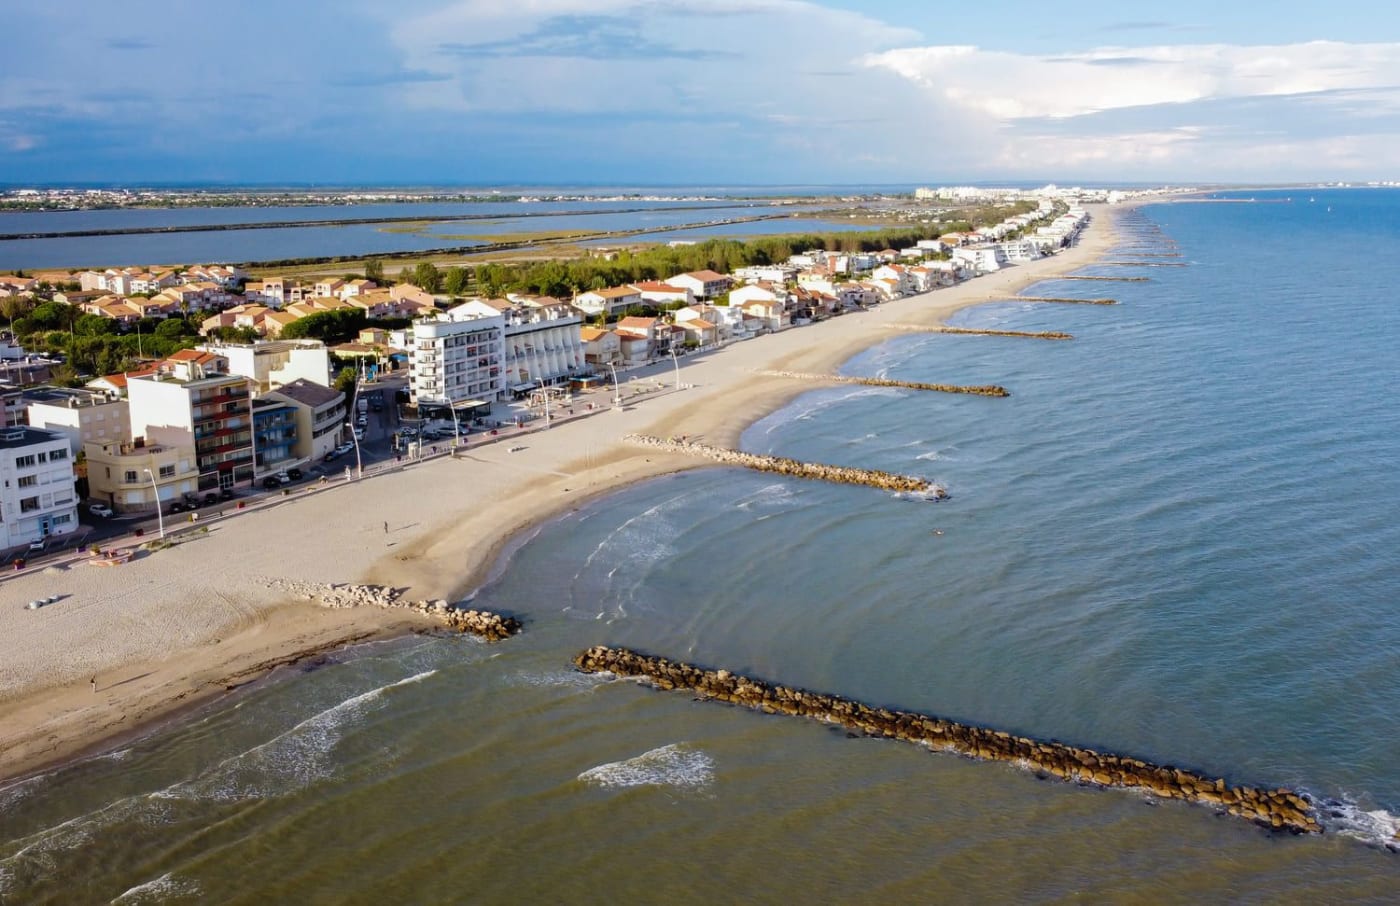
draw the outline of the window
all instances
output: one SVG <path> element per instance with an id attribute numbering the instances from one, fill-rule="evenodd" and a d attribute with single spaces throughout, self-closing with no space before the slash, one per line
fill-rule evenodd
<path id="1" fill-rule="evenodd" d="M 48 461 L 48 454 L 45 452 L 41 452 L 37 454 L 37 459 L 39 463 L 44 463 Z"/>
<path id="2" fill-rule="evenodd" d="M 36 464 L 36 459 L 34 455 L 31 454 L 17 457 L 15 462 L 17 468 L 32 467 Z"/>
<path id="3" fill-rule="evenodd" d="M 21 512 L 30 512 L 39 509 L 39 499 L 36 495 L 36 497 L 25 498 L 21 499 Z"/>
<path id="4" fill-rule="evenodd" d="M 68 450 L 64 449 L 59 449 L 50 452 L 50 459 L 53 461 L 60 461 L 68 459 Z"/>
<path id="5" fill-rule="evenodd" d="M 59 525 L 70 523 L 72 518 L 70 514 L 59 514 L 52 517 L 52 524 Z"/>
<path id="6" fill-rule="evenodd" d="M 176 467 L 173 465 L 164 465 L 159 467 L 159 478 L 164 479 L 173 478 L 176 473 Z"/>
<path id="7" fill-rule="evenodd" d="M 124 478 L 125 483 L 135 483 L 139 481 L 138 472 L 134 470 L 126 470 Z"/>
<path id="8" fill-rule="evenodd" d="M 17 484 L 20 488 L 32 487 L 37 485 L 37 476 L 33 475 L 28 475 L 19 477 Z"/>

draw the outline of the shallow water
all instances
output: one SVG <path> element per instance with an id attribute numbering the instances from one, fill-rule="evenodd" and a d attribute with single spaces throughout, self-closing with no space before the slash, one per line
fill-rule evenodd
<path id="1" fill-rule="evenodd" d="M 632 900 L 651 902 L 1016 898 L 1178 902 L 1212 899 L 1390 901 L 1400 886 L 1400 858 L 1375 846 L 1399 828 L 1396 695 L 1400 692 L 1397 531 L 1397 322 L 1388 289 L 1400 267 L 1400 197 L 1388 192 L 1319 192 L 1316 205 L 1160 205 L 1127 220 L 1124 244 L 1178 245 L 1189 268 L 1090 268 L 1089 273 L 1149 273 L 1151 283 L 1046 282 L 1037 295 L 1116 296 L 1118 307 L 1009 303 L 964 310 L 958 325 L 1073 332 L 1074 342 L 938 335 L 901 337 L 848 361 L 846 373 L 1008 386 L 1009 399 L 848 387 L 811 392 L 746 432 L 745 448 L 929 476 L 954 494 L 941 504 L 723 469 L 655 479 L 545 525 L 477 603 L 527 616 L 527 632 L 504 644 L 417 638 L 373 646 L 315 672 L 289 675 L 154 738 L 0 792 L 0 898 L 20 902 L 385 902 Z M 1238 782 L 1293 786 L 1330 800 L 1324 837 L 1280 837 L 1198 807 L 1038 780 L 1026 770 L 947 756 L 571 671 L 569 657 L 594 643 L 624 645 L 808 688 L 1199 769 Z M 1365 230 L 1371 255 L 1360 261 L 1297 254 Z"/>

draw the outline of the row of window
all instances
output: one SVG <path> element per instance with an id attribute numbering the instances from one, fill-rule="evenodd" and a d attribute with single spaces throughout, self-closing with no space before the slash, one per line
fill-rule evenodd
<path id="1" fill-rule="evenodd" d="M 24 455 L 16 457 L 15 464 L 17 468 L 34 467 L 37 463 L 67 460 L 69 451 L 65 448 Z"/>

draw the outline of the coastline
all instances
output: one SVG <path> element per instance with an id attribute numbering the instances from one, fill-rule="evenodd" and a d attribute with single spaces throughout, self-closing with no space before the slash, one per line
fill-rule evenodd
<path id="1" fill-rule="evenodd" d="M 275 578 L 320 583 L 360 582 L 393 586 L 409 598 L 461 598 L 499 575 L 505 554 L 528 539 L 531 528 L 633 482 L 712 464 L 623 444 L 624 434 L 685 435 L 711 444 L 735 447 L 744 428 L 811 389 L 810 383 L 759 374 L 763 371 L 829 372 L 863 349 L 906 332 L 910 323 L 935 327 L 961 308 L 1009 297 L 1027 286 L 1094 263 L 1115 243 L 1117 217 L 1135 205 L 1098 206 L 1078 245 L 1049 258 L 847 316 L 728 347 L 687 361 L 683 391 L 643 395 L 621 412 L 606 411 L 548 431 L 523 434 L 515 445 L 470 446 L 458 459 L 437 459 L 367 482 L 352 483 L 219 524 L 207 534 L 111 571 L 83 567 L 44 570 L 0 585 L 0 739 L 0 778 L 8 782 L 82 754 L 94 753 L 289 664 L 349 645 L 432 627 L 404 610 L 328 610 L 291 600 L 268 584 Z M 24 611 L 24 601 L 59 593 L 62 601 L 37 611 Z M 654 379 L 669 386 L 669 363 Z M 605 406 L 611 389 L 592 397 Z"/>

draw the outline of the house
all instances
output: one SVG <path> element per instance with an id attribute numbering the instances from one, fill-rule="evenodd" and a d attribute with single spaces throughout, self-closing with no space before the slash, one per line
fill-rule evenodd
<path id="1" fill-rule="evenodd" d="M 623 286 L 580 293 L 575 299 L 573 304 L 591 317 L 600 314 L 612 316 L 633 307 L 640 307 L 643 303 L 642 293 L 630 286 Z"/>
<path id="2" fill-rule="evenodd" d="M 167 445 L 150 443 L 143 437 L 135 439 L 96 441 L 84 443 L 89 496 L 107 504 L 118 513 L 151 513 L 200 489 L 194 445 Z"/>
<path id="3" fill-rule="evenodd" d="M 345 282 L 336 295 L 343 299 L 349 299 L 352 297 L 362 295 L 378 288 L 377 284 L 374 281 L 362 278 L 358 278 Z"/>
<path id="4" fill-rule="evenodd" d="M 695 318 L 682 321 L 676 321 L 675 329 L 681 331 L 684 337 L 683 344 L 703 347 L 717 344 L 720 338 L 718 325 L 700 318 Z"/>
<path id="5" fill-rule="evenodd" d="M 713 299 L 725 293 L 729 288 L 732 282 L 730 278 L 710 270 L 702 270 L 677 275 L 667 280 L 668 284 L 688 289 L 696 299 Z"/>
<path id="6" fill-rule="evenodd" d="M 918 288 L 916 279 L 911 273 L 909 268 L 903 265 L 893 264 L 887 264 L 876 268 L 872 274 L 873 280 L 879 284 L 892 286 L 893 294 L 887 297 L 892 298 L 916 292 Z"/>
<path id="7" fill-rule="evenodd" d="M 657 281 L 645 281 L 639 283 L 631 284 L 631 288 L 637 290 L 644 302 L 662 305 L 676 303 L 687 305 L 693 304 L 694 298 L 693 293 L 687 288 Z"/>
<path id="8" fill-rule="evenodd" d="M 348 415 L 348 403 L 345 393 L 329 388 L 322 383 L 299 379 L 283 385 L 267 394 L 268 398 L 283 401 L 295 407 L 297 423 L 296 441 L 292 450 L 292 458 L 302 460 L 320 460 L 339 443 Z"/>
<path id="9" fill-rule="evenodd" d="M 692 320 L 702 320 L 716 326 L 716 341 L 721 342 L 733 338 L 743 329 L 743 313 L 741 309 L 733 306 L 720 306 L 696 305 L 679 309 L 673 313 L 675 325 L 684 327 L 685 322 Z"/>
<path id="10" fill-rule="evenodd" d="M 785 302 L 788 295 L 785 287 L 765 282 L 760 282 L 743 286 L 731 291 L 729 295 L 729 306 L 743 308 L 747 302 L 754 301 L 777 302 L 781 303 Z"/>
<path id="11" fill-rule="evenodd" d="M 389 290 L 391 298 L 401 302 L 406 301 L 416 303 L 417 311 L 425 311 L 435 308 L 435 299 L 433 295 L 414 285 L 405 283 L 393 285 Z"/>
<path id="12" fill-rule="evenodd" d="M 791 326 L 791 319 L 784 303 L 774 300 L 753 299 L 739 307 L 743 314 L 756 319 L 760 332 L 777 332 Z"/>
<path id="13" fill-rule="evenodd" d="M 5 297 L 21 295 L 32 293 L 39 282 L 33 278 L 9 276 L 0 276 L 0 297 Z"/>
<path id="14" fill-rule="evenodd" d="M 251 380 L 256 392 L 263 393 L 300 381 L 329 387 L 330 360 L 328 350 L 322 341 L 314 339 L 291 340 L 268 340 L 251 343 L 220 343 L 195 347 L 196 351 L 222 356 L 227 361 L 223 370 L 230 374 L 242 376 Z"/>
<path id="15" fill-rule="evenodd" d="M 73 457 L 66 435 L 25 426 L 0 428 L 0 547 L 6 548 L 72 533 L 78 526 Z"/>
<path id="16" fill-rule="evenodd" d="M 346 284 L 342 279 L 330 278 L 315 283 L 313 288 L 315 296 L 324 297 L 337 297 Z"/>
<path id="17" fill-rule="evenodd" d="M 159 370 L 160 362 L 148 362 L 125 372 L 111 374 L 92 379 L 85 384 L 87 388 L 119 397 L 125 397 L 127 392 L 129 378 L 152 374 Z"/>
<path id="18" fill-rule="evenodd" d="M 956 248 L 952 251 L 952 260 L 962 262 L 979 275 L 998 271 L 1005 263 L 1005 258 L 998 247 L 989 245 L 975 247 L 967 246 Z"/>
<path id="19" fill-rule="evenodd" d="M 734 273 L 734 277 L 747 283 L 764 282 L 782 284 L 795 280 L 800 265 L 792 264 L 771 264 L 750 266 L 737 269 Z"/>
<path id="20" fill-rule="evenodd" d="M 622 359 L 620 338 L 613 331 L 603 328 L 585 326 L 580 329 L 580 336 L 585 352 L 585 360 L 588 364 L 605 366 L 620 363 Z"/>
<path id="21" fill-rule="evenodd" d="M 289 324 L 300 319 L 298 315 L 289 312 L 270 310 L 263 317 L 262 322 L 263 334 L 269 338 L 275 338 L 279 336 L 284 328 Z"/>
<path id="22" fill-rule="evenodd" d="M 645 337 L 651 345 L 652 352 L 656 355 L 664 355 L 669 353 L 669 332 L 665 330 L 666 325 L 658 318 L 633 316 L 620 319 L 615 326 L 615 330 L 624 335 L 628 334 Z"/>
<path id="23" fill-rule="evenodd" d="M 127 403 L 113 394 L 82 388 L 38 387 L 23 391 L 22 398 L 27 405 L 28 425 L 62 435 L 69 441 L 70 451 L 75 457 L 82 451 L 85 443 L 118 441 L 130 439 L 130 427 Z"/>

